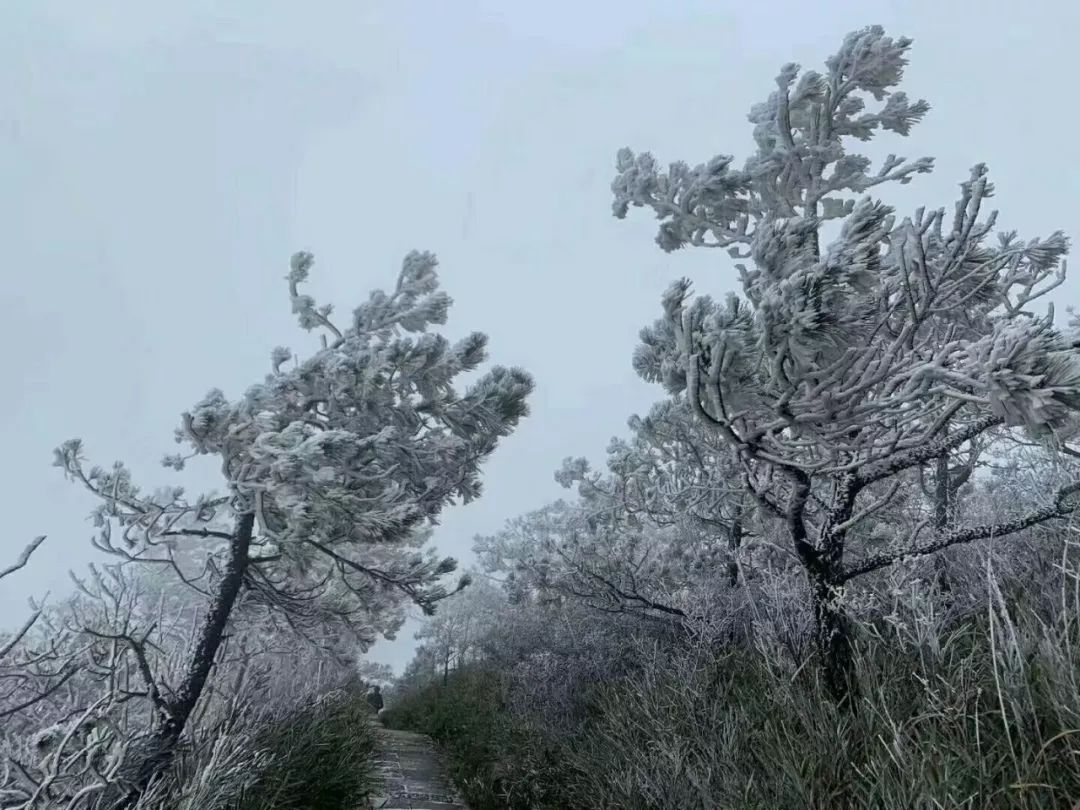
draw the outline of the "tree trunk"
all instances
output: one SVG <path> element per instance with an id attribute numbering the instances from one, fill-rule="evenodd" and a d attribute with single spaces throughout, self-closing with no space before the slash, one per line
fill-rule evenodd
<path id="1" fill-rule="evenodd" d="M 196 646 L 188 665 L 186 674 L 169 706 L 169 715 L 146 744 L 132 781 L 134 790 L 119 806 L 128 808 L 156 775 L 169 765 L 177 745 L 202 694 L 218 652 L 224 640 L 229 618 L 239 595 L 249 560 L 249 552 L 254 526 L 254 513 L 238 515 L 221 579 L 208 612 L 200 629 Z"/>
<path id="2" fill-rule="evenodd" d="M 826 687 L 833 698 L 842 706 L 853 707 L 858 688 L 854 674 L 849 621 L 830 576 L 823 571 L 819 576 L 811 575 L 815 628 L 815 644 L 821 663 Z"/>
<path id="3" fill-rule="evenodd" d="M 960 488 L 970 477 L 970 469 L 961 468 L 955 475 L 948 465 L 949 455 L 946 451 L 940 455 L 936 462 L 936 477 L 934 497 L 934 517 L 935 527 L 940 531 L 946 530 L 954 521 L 956 507 Z M 946 610 L 951 606 L 951 580 L 945 558 L 941 555 L 936 555 L 933 564 L 939 590 L 945 597 Z"/>
<path id="4" fill-rule="evenodd" d="M 796 548 L 807 572 L 810 587 L 815 626 L 815 645 L 821 664 L 826 688 L 839 705 L 854 709 L 858 683 L 854 676 L 850 624 L 841 600 L 842 577 L 846 539 L 844 526 L 851 517 L 859 491 L 853 476 L 844 475 L 835 479 L 828 516 L 820 530 L 817 546 L 809 544 L 801 513 L 798 520 L 789 519 Z M 809 493 L 809 480 L 805 479 L 801 486 L 802 504 L 794 504 L 802 508 Z"/>
<path id="5" fill-rule="evenodd" d="M 738 585 L 739 569 L 737 558 L 737 554 L 744 537 L 744 530 L 742 520 L 742 506 L 738 503 L 733 517 L 728 539 L 729 557 L 727 565 L 728 571 L 728 585 L 733 588 Z"/>

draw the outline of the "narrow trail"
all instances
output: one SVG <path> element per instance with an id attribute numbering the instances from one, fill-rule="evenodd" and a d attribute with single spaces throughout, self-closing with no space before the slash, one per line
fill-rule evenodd
<path id="1" fill-rule="evenodd" d="M 421 734 L 387 729 L 377 724 L 376 731 L 379 741 L 377 759 L 378 777 L 381 781 L 381 789 L 371 802 L 372 810 L 469 810 L 443 771 L 437 750 L 429 738 Z"/>

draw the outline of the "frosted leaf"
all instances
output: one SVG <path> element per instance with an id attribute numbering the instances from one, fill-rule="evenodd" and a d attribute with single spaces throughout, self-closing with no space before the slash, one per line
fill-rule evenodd
<path id="1" fill-rule="evenodd" d="M 256 415 L 253 421 L 253 429 L 260 434 L 277 430 L 279 426 L 279 419 L 278 415 L 271 411 L 262 410 Z"/>
<path id="2" fill-rule="evenodd" d="M 415 295 L 429 294 L 435 291 L 437 287 L 437 277 L 435 271 L 437 261 L 434 255 L 429 252 L 412 251 L 404 258 L 401 274 L 401 287 Z"/>
<path id="3" fill-rule="evenodd" d="M 292 352 L 287 348 L 279 346 L 273 349 L 271 359 L 274 374 L 280 373 L 280 366 L 292 358 Z"/>
<path id="4" fill-rule="evenodd" d="M 291 258 L 290 263 L 290 268 L 289 281 L 293 283 L 299 283 L 307 280 L 310 269 L 314 262 L 314 256 L 308 252 L 303 251 L 295 253 Z"/>
<path id="5" fill-rule="evenodd" d="M 161 462 L 163 466 L 174 469 L 178 471 L 183 470 L 185 465 L 185 458 L 180 454 L 171 454 L 163 457 Z"/>
<path id="6" fill-rule="evenodd" d="M 337 479 L 338 475 L 337 470 L 333 467 L 325 466 L 317 469 L 310 479 L 314 485 L 332 483 Z"/>
<path id="7" fill-rule="evenodd" d="M 582 480 L 589 473 L 589 463 L 585 458 L 581 457 L 576 458 L 572 457 L 567 457 L 563 462 L 562 466 L 555 474 L 555 480 L 564 488 L 569 489 L 573 484 Z"/>
<path id="8" fill-rule="evenodd" d="M 464 370 L 470 370 L 474 368 L 486 359 L 487 337 L 480 333 L 473 333 L 454 345 L 454 352 L 460 367 Z"/>
<path id="9" fill-rule="evenodd" d="M 855 203 L 854 199 L 826 198 L 821 199 L 822 209 L 822 217 L 825 219 L 832 219 L 847 216 L 852 212 Z"/>

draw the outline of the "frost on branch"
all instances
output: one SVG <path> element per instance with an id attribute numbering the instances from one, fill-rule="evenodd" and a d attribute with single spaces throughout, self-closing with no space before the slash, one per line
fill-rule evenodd
<path id="1" fill-rule="evenodd" d="M 809 577 L 822 657 L 830 664 L 829 685 L 841 694 L 845 631 L 838 593 L 849 576 L 958 543 L 1015 533 L 1071 513 L 1076 489 L 1067 483 L 1045 504 L 1000 525 L 961 526 L 946 483 L 899 519 L 892 506 L 911 495 L 913 485 L 932 463 L 942 483 L 962 452 L 972 459 L 994 452 L 995 443 L 1017 428 L 1063 453 L 1080 420 L 1080 340 L 1054 325 L 1053 308 L 1041 316 L 1031 306 L 1064 282 L 1068 241 L 1061 231 L 1024 242 L 1012 231 L 997 231 L 997 213 L 986 209 L 994 191 L 984 164 L 975 164 L 951 211 L 919 209 L 906 218 L 867 192 L 932 170 L 929 157 L 911 161 L 891 155 L 874 171 L 868 158 L 849 150 L 884 131 L 906 136 L 929 108 L 898 90 L 911 40 L 888 38 L 878 26 L 850 34 L 821 74 L 785 64 L 769 97 L 750 112 L 756 150 L 738 171 L 729 155 L 716 157 L 692 170 L 678 161 L 662 172 L 652 156 L 620 149 L 613 188 L 615 215 L 624 217 L 630 206 L 651 207 L 661 221 L 658 244 L 668 251 L 688 245 L 728 248 L 738 272 L 738 292 L 722 301 L 692 293 L 688 281 L 678 281 L 661 297 L 662 316 L 643 332 L 633 360 L 638 373 L 684 399 L 701 422 L 737 454 L 746 488 L 764 514 L 783 521 L 793 550 Z M 888 554 L 862 555 L 874 565 L 847 562 L 848 545 L 869 525 L 895 539 Z M 823 244 L 825 220 L 837 220 L 839 233 L 830 244 Z"/>
<path id="2" fill-rule="evenodd" d="M 997 214 L 983 209 L 993 190 L 981 163 L 964 183 L 950 224 L 943 208 L 899 219 L 889 205 L 868 196 L 843 198 L 826 212 L 825 194 L 861 192 L 888 180 L 904 181 L 931 166 L 928 160 L 905 163 L 891 157 L 875 175 L 865 174 L 869 161 L 845 151 L 852 138 L 864 140 L 884 129 L 903 135 L 927 110 L 925 102 L 911 103 L 894 88 L 902 76 L 909 39 L 891 40 L 876 26 L 848 36 L 823 75 L 784 66 L 775 92 L 751 113 L 757 150 L 737 179 L 725 167 L 723 183 L 715 173 L 731 159 L 712 160 L 713 181 L 693 180 L 680 168 L 658 175 L 652 161 L 621 151 L 615 189 L 617 213 L 625 214 L 627 204 L 651 205 L 665 221 L 660 240 L 665 247 L 705 243 L 692 234 L 713 233 L 716 243 L 738 244 L 740 298 L 730 294 L 722 304 L 707 296 L 693 296 L 686 282 L 676 282 L 661 300 L 665 316 L 644 331 L 634 361 L 640 374 L 688 397 L 730 440 L 810 471 L 834 464 L 836 455 L 857 459 L 916 442 L 949 409 L 960 407 L 957 418 L 984 409 L 1036 433 L 1060 429 L 1080 396 L 1080 363 L 1069 341 L 1054 329 L 1051 317 L 1039 318 L 1028 307 L 1062 282 L 1068 241 L 1060 231 L 1025 243 L 1008 231 L 992 239 Z M 822 247 L 821 222 L 834 214 L 841 222 L 838 238 Z M 886 103 L 877 112 L 863 113 L 865 96 Z"/>
<path id="3" fill-rule="evenodd" d="M 270 353 L 272 373 L 234 400 L 215 387 L 183 417 L 174 438 L 189 452 L 165 456 L 164 465 L 179 471 L 192 456 L 210 455 L 220 463 L 224 494 L 208 493 L 191 500 L 179 486 L 143 495 L 125 464 L 87 468 L 79 440 L 68 441 L 56 451 L 56 464 L 99 498 L 92 517 L 99 530 L 95 545 L 130 562 L 151 561 L 168 565 L 181 581 L 209 597 L 181 682 L 162 703 L 157 722 L 122 779 L 142 790 L 167 763 L 203 693 L 237 607 L 282 617 L 293 631 L 314 632 L 328 624 L 349 631 L 363 649 L 379 634 L 391 636 L 403 620 L 403 605 L 412 601 L 428 614 L 452 592 L 444 580 L 458 565 L 427 546 L 430 528 L 446 504 L 479 496 L 481 464 L 526 414 L 532 379 L 521 369 L 494 367 L 462 393 L 453 385 L 458 374 L 476 369 L 486 358 L 486 338 L 477 332 L 454 344 L 430 328 L 445 322 L 451 300 L 439 290 L 434 255 L 414 252 L 407 255 L 392 292 L 375 291 L 354 311 L 351 325 L 341 328 L 331 319 L 333 308 L 300 291 L 314 263 L 310 253 L 295 254 L 287 279 L 292 308 L 302 329 L 321 332 L 322 349 L 288 367 L 293 353 L 279 346 Z"/>
<path id="4" fill-rule="evenodd" d="M 561 501 L 509 522 L 497 535 L 476 538 L 475 551 L 487 572 L 506 577 L 512 595 L 535 594 L 537 599 L 575 599 L 598 610 L 667 623 L 701 616 L 703 594 L 728 595 L 738 578 L 738 557 L 747 534 L 741 487 L 732 452 L 696 420 L 685 403 L 675 400 L 658 403 L 646 416 L 630 418 L 630 437 L 610 441 L 605 470 L 593 470 L 584 458 L 567 458 L 554 478 L 567 489 L 576 489 L 574 501 Z M 720 580 L 714 575 L 717 566 L 725 567 L 727 576 Z"/>
<path id="5" fill-rule="evenodd" d="M 445 322 L 450 300 L 439 290 L 433 254 L 414 252 L 407 255 L 393 291 L 375 291 L 354 312 L 351 327 L 339 328 L 330 319 L 332 310 L 300 292 L 315 261 L 309 252 L 294 255 L 288 279 L 290 297 L 301 328 L 326 332 L 325 347 L 288 369 L 291 351 L 280 346 L 272 352 L 273 372 L 234 401 L 214 388 L 184 416 L 175 437 L 190 453 L 167 456 L 164 465 L 179 469 L 192 454 L 219 457 L 228 495 L 209 495 L 189 503 L 178 489 L 162 500 L 144 497 L 125 466 L 84 468 L 80 442 L 71 440 L 57 451 L 57 462 L 101 497 L 94 521 L 104 530 L 98 544 L 113 549 L 108 523 L 119 524 L 127 549 L 164 549 L 163 538 L 211 531 L 210 524 L 238 511 L 254 510 L 257 520 L 254 547 L 271 547 L 299 570 L 313 564 L 335 566 L 349 586 L 364 591 L 353 579 L 373 576 L 380 586 L 400 587 L 424 603 L 444 591 L 429 581 L 448 571 L 448 562 L 395 556 L 394 543 L 406 541 L 450 500 L 480 495 L 479 464 L 525 414 L 531 379 L 521 370 L 495 367 L 462 394 L 452 386 L 457 374 L 477 368 L 486 357 L 486 337 L 475 333 L 454 345 L 428 328 Z"/>
<path id="6" fill-rule="evenodd" d="M 829 218 L 850 214 L 855 195 L 885 181 L 909 182 L 914 174 L 931 171 L 931 158 L 909 161 L 890 155 L 875 172 L 868 157 L 846 152 L 846 140 L 868 141 L 881 129 L 904 135 L 930 110 L 925 100 L 910 102 L 905 93 L 892 90 L 901 80 L 911 39 L 886 37 L 880 27 L 874 26 L 847 36 L 839 52 L 827 61 L 827 74 L 808 71 L 800 75 L 798 65 L 785 64 L 776 80 L 778 89 L 749 112 L 757 149 L 740 170 L 731 168 L 735 158 L 723 154 L 693 169 L 679 160 L 663 172 L 651 154 L 622 149 L 617 155 L 614 212 L 624 218 L 630 206 L 651 207 L 662 222 L 657 242 L 667 252 L 689 245 L 733 248 L 737 255 L 753 241 L 754 226 L 767 216 Z M 867 113 L 866 97 L 882 105 Z"/>

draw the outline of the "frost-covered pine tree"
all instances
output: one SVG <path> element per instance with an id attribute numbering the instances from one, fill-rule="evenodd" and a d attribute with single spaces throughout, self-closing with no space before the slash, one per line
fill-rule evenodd
<path id="1" fill-rule="evenodd" d="M 738 480 L 739 467 L 728 444 L 699 422 L 684 401 L 664 400 L 654 405 L 644 417 L 636 415 L 628 419 L 629 437 L 612 439 L 607 450 L 606 473 L 591 470 L 585 458 L 566 458 L 555 479 L 566 488 L 576 485 L 583 506 L 596 522 L 605 522 L 617 534 L 627 529 L 648 535 L 668 534 L 672 543 L 656 542 L 657 537 L 642 537 L 645 548 L 623 560 L 638 573 L 646 560 L 664 570 L 684 569 L 681 579 L 690 577 L 689 569 L 724 560 L 728 572 L 727 585 L 734 586 L 738 580 L 737 554 L 747 535 L 746 496 Z"/>
<path id="2" fill-rule="evenodd" d="M 132 560 L 151 558 L 173 563 L 179 575 L 189 577 L 178 562 L 183 543 L 209 542 L 209 603 L 182 681 L 163 694 L 155 727 L 136 771 L 127 775 L 138 789 L 168 760 L 204 690 L 236 605 L 254 602 L 288 615 L 317 601 L 329 616 L 382 628 L 404 598 L 430 612 L 448 592 L 443 580 L 457 565 L 422 549 L 426 529 L 448 503 L 480 495 L 480 465 L 526 414 L 532 380 L 523 370 L 494 367 L 461 394 L 453 385 L 459 374 L 477 369 L 486 357 L 486 336 L 475 332 L 454 345 L 430 328 L 446 321 L 451 301 L 438 287 L 435 256 L 414 251 L 405 258 L 396 286 L 389 292 L 377 291 L 355 309 L 347 328 L 331 321 L 332 310 L 299 291 L 314 261 L 308 252 L 294 255 L 288 279 L 292 307 L 303 330 L 322 332 L 322 348 L 303 361 L 282 347 L 272 351 L 272 373 L 233 401 L 216 388 L 184 415 L 175 437 L 189 452 L 167 457 L 164 465 L 180 470 L 191 456 L 209 455 L 219 460 L 225 494 L 187 499 L 179 487 L 144 496 L 124 464 L 86 468 L 79 440 L 69 441 L 56 451 L 56 463 L 101 499 L 93 514 L 100 548 Z"/>
<path id="3" fill-rule="evenodd" d="M 427 618 L 413 637 L 419 642 L 415 657 L 433 662 L 435 677 L 441 678 L 444 685 L 448 682 L 450 672 L 465 665 L 478 654 L 478 645 L 505 616 L 505 597 L 501 591 L 484 578 L 475 580 L 469 588 L 447 600 L 436 614 Z"/>
<path id="4" fill-rule="evenodd" d="M 777 78 L 777 90 L 749 113 L 757 149 L 740 169 L 724 154 L 694 168 L 678 161 L 663 170 L 649 153 L 618 152 L 614 213 L 623 218 L 631 206 L 650 207 L 661 221 L 657 242 L 666 252 L 689 246 L 722 248 L 737 260 L 741 292 L 719 300 L 691 293 L 688 281 L 675 282 L 663 297 L 663 317 L 644 331 L 634 361 L 639 374 L 687 400 L 701 421 L 738 452 L 745 486 L 763 511 L 780 521 L 807 574 L 827 681 L 837 696 L 846 694 L 849 647 L 842 600 L 845 583 L 857 576 L 964 542 L 1002 537 L 1069 514 L 1080 482 L 1068 483 L 1003 522 L 975 525 L 952 520 L 931 505 L 907 527 L 895 523 L 887 547 L 851 560 L 849 541 L 856 526 L 880 516 L 920 468 L 967 451 L 977 441 L 981 453 L 1001 433 L 1021 429 L 1047 444 L 1059 446 L 1068 439 L 1080 404 L 1080 358 L 1073 338 L 1055 328 L 1052 307 L 1038 315 L 1030 306 L 1064 280 L 1067 242 L 1062 232 L 1024 242 L 1012 231 L 996 231 L 996 214 L 985 209 L 992 192 L 985 165 L 975 165 L 952 212 L 921 209 L 903 219 L 868 192 L 889 182 L 905 183 L 933 167 L 930 158 L 909 161 L 890 155 L 875 172 L 869 159 L 849 149 L 885 130 L 905 136 L 929 109 L 898 90 L 911 40 L 890 38 L 877 26 L 849 34 L 822 74 L 786 64 Z M 836 239 L 823 246 L 823 230 L 830 221 Z"/>
<path id="5" fill-rule="evenodd" d="M 738 481 L 738 468 L 729 447 L 699 423 L 684 402 L 663 400 L 644 415 L 629 418 L 630 436 L 610 441 L 605 470 L 593 470 L 585 458 L 566 458 L 554 478 L 566 488 L 576 488 L 577 499 L 557 502 L 509 521 L 499 533 L 475 538 L 474 550 L 487 572 L 513 578 L 511 588 L 541 592 L 545 599 L 573 598 L 594 609 L 669 624 L 703 618 L 704 594 L 723 595 L 739 582 L 737 557 L 749 531 L 743 502 L 748 500 Z M 713 571 L 718 565 L 726 567 L 727 577 L 719 582 Z"/>

